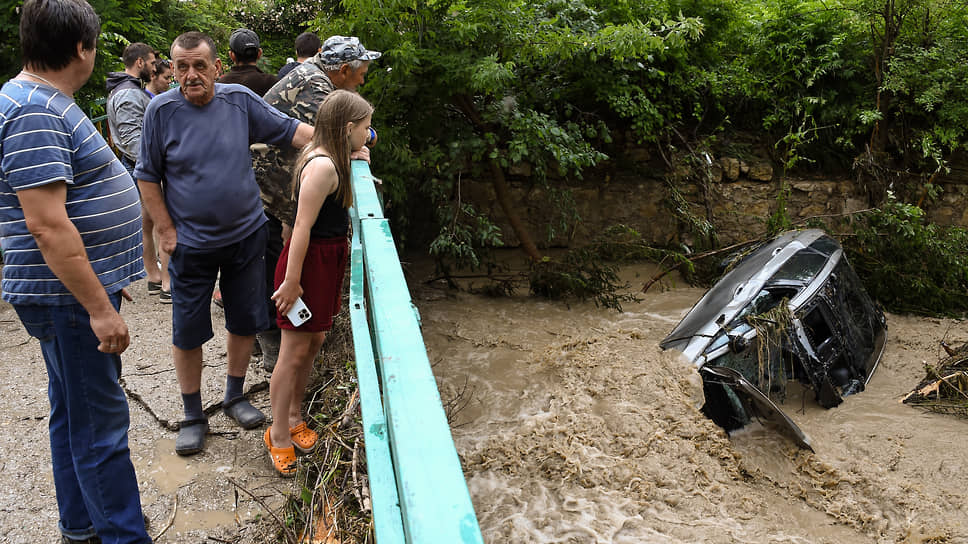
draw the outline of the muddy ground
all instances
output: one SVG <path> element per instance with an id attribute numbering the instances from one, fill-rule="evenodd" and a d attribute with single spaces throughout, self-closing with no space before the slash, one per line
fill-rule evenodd
<path id="1" fill-rule="evenodd" d="M 124 387 L 128 390 L 131 418 L 129 444 L 139 480 L 143 509 L 149 521 L 149 533 L 159 543 L 231 542 L 236 543 L 264 542 L 274 523 L 259 523 L 267 515 L 261 503 L 278 510 L 293 483 L 277 477 L 271 469 L 262 441 L 263 428 L 244 432 L 219 410 L 225 375 L 225 346 L 221 310 L 213 306 L 216 338 L 205 346 L 202 400 L 210 413 L 210 431 L 205 452 L 185 458 L 174 454 L 174 423 L 181 419 L 180 399 L 170 356 L 170 305 L 159 304 L 157 296 L 148 297 L 144 280 L 128 287 L 135 301 L 123 304 L 122 311 L 132 336 L 131 347 L 122 355 Z M 46 373 L 38 343 L 26 334 L 11 306 L 0 302 L 0 381 L 4 384 L 0 398 L 0 518 L 0 543 L 29 544 L 52 542 L 59 538 L 47 433 Z M 246 382 L 253 404 L 269 414 L 268 376 L 254 360 Z"/>

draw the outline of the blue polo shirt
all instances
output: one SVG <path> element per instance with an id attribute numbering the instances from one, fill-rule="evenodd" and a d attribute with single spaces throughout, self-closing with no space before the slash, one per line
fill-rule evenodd
<path id="1" fill-rule="evenodd" d="M 131 282 L 144 276 L 141 239 L 141 211 L 138 193 L 130 176 L 91 122 L 70 97 L 49 86 L 21 80 L 9 80 L 0 90 L 0 239 L 4 253 L 2 299 L 16 305 L 57 305 L 76 304 L 77 300 L 48 267 L 33 237 L 27 228 L 17 192 L 60 182 L 66 183 L 65 207 L 68 216 L 79 232 L 92 268 L 109 295 L 115 293 Z"/>
<path id="2" fill-rule="evenodd" d="M 139 157 L 135 170 L 135 179 L 163 184 L 165 202 L 178 234 L 178 243 L 201 249 L 222 247 L 238 242 L 251 234 L 265 222 L 259 187 L 255 180 L 249 146 L 258 142 L 276 145 L 290 145 L 299 122 L 281 113 L 242 85 L 216 83 L 214 98 L 204 106 L 196 106 L 186 99 L 176 87 L 152 99 L 145 112 Z"/>

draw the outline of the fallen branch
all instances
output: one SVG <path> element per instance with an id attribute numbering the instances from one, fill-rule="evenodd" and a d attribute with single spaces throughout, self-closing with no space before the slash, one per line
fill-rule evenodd
<path id="1" fill-rule="evenodd" d="M 126 384 L 125 380 L 122 376 L 119 380 L 119 383 L 129 399 L 134 401 L 145 409 L 147 413 L 155 419 L 161 426 L 170 431 L 177 431 L 179 427 L 177 422 L 171 422 L 168 420 L 160 417 L 152 408 L 149 404 L 140 394 L 133 390 L 128 388 Z"/>
<path id="2" fill-rule="evenodd" d="M 437 281 L 447 279 L 489 279 L 499 281 L 509 281 L 522 280 L 526 278 L 526 274 L 522 273 L 515 274 L 510 273 L 508 274 L 465 274 L 461 275 L 457 274 L 444 274 L 431 277 L 423 281 L 424 284 L 431 284 Z"/>
<path id="3" fill-rule="evenodd" d="M 352 477 L 353 483 L 352 490 L 363 512 L 368 513 L 369 511 L 369 505 L 364 503 L 359 479 L 358 478 L 358 456 L 359 438 L 354 443 L 352 459 Z"/>
<path id="4" fill-rule="evenodd" d="M 646 292 L 657 282 L 666 275 L 682 266 L 686 262 L 694 262 L 702 259 L 708 257 L 727 252 L 746 245 L 757 242 L 759 240 L 751 240 L 738 243 L 718 249 L 705 252 L 686 257 L 684 261 L 680 261 L 670 267 L 668 267 L 654 276 L 642 286 L 641 292 Z"/>
<path id="5" fill-rule="evenodd" d="M 357 387 L 352 394 L 349 402 L 341 417 L 339 428 L 343 428 L 349 425 L 352 421 L 357 407 L 359 403 L 359 390 Z"/>
<path id="6" fill-rule="evenodd" d="M 177 490 L 174 496 L 174 502 L 172 512 L 169 518 L 167 523 L 159 533 L 153 537 L 152 536 L 152 541 L 157 542 L 167 531 L 173 524 L 175 518 L 177 513 L 178 503 L 178 495 Z"/>
<path id="7" fill-rule="evenodd" d="M 264 500 L 257 496 L 237 482 L 232 478 L 228 477 L 227 480 L 238 489 L 242 491 L 258 503 L 263 509 L 267 513 L 275 520 L 283 532 L 287 543 L 290 544 L 299 544 L 294 534 L 289 529 L 285 523 L 264 501 Z"/>

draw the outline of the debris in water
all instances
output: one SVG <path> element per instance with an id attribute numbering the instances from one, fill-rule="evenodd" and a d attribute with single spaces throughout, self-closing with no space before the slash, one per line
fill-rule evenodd
<path id="1" fill-rule="evenodd" d="M 925 365 L 926 376 L 909 394 L 902 399 L 903 403 L 919 406 L 934 412 L 958 415 L 962 417 L 968 417 L 968 343 L 954 349 L 942 341 L 942 346 L 949 357 L 941 359 L 936 366 Z"/>

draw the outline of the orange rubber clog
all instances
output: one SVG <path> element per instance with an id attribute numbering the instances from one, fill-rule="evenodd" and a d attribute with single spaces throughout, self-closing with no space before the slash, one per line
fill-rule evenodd
<path id="1" fill-rule="evenodd" d="M 286 448 L 274 448 L 271 442 L 270 429 L 266 429 L 264 436 L 264 442 L 268 450 L 271 463 L 277 472 L 284 477 L 294 477 L 297 471 L 295 450 L 293 446 Z"/>
<path id="2" fill-rule="evenodd" d="M 302 453 L 310 453 L 314 448 L 318 439 L 318 434 L 307 426 L 305 422 L 301 422 L 296 426 L 290 428 L 291 439 L 296 450 Z"/>

